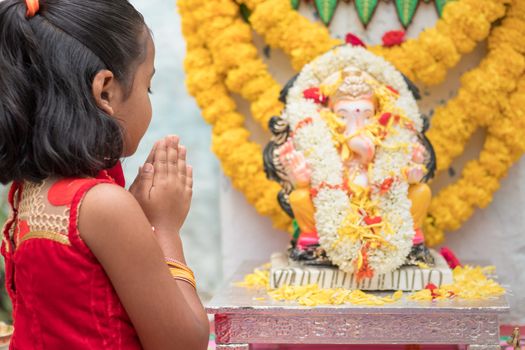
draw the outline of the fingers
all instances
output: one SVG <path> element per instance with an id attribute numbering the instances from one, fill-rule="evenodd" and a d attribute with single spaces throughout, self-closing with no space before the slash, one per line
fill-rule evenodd
<path id="1" fill-rule="evenodd" d="M 178 165 L 179 151 L 179 138 L 176 136 L 169 136 L 167 139 L 167 152 L 168 168 L 168 172 L 170 175 L 177 174 Z"/>
<path id="2" fill-rule="evenodd" d="M 156 149 L 157 143 L 155 143 L 150 151 L 149 155 L 144 163 L 144 165 L 139 167 L 139 170 L 137 176 L 132 184 L 129 188 L 130 192 L 134 193 L 137 189 L 138 184 L 141 180 L 142 170 L 143 172 L 143 167 L 146 164 L 150 164 L 150 165 L 154 164 L 154 157 Z"/>
<path id="3" fill-rule="evenodd" d="M 141 168 L 140 166 L 138 175 L 133 183 L 130 188 L 130 192 L 137 198 L 149 198 L 150 191 L 153 185 L 154 173 L 154 166 L 150 163 L 145 163 Z"/>
<path id="4" fill-rule="evenodd" d="M 186 171 L 186 187 L 190 190 L 192 190 L 193 186 L 193 170 L 192 166 L 188 165 L 187 164 Z"/>
<path id="5" fill-rule="evenodd" d="M 146 163 L 153 164 L 154 162 L 154 157 L 157 144 L 158 143 L 155 143 L 152 148 L 145 162 L 146 165 Z"/>
<path id="6" fill-rule="evenodd" d="M 153 156 L 154 175 L 153 180 L 153 187 L 168 179 L 168 176 L 174 176 L 179 177 L 183 186 L 186 184 L 187 168 L 186 160 L 187 154 L 186 148 L 179 143 L 179 138 L 176 136 L 169 136 L 157 142 L 152 150 Z"/>
<path id="7" fill-rule="evenodd" d="M 164 139 L 157 142 L 155 149 L 154 156 L 154 174 L 153 185 L 158 184 L 165 180 L 167 176 L 168 166 L 168 162 L 167 143 Z"/>
<path id="8" fill-rule="evenodd" d="M 186 161 L 187 151 L 185 147 L 184 146 L 180 146 L 179 148 L 179 152 L 178 165 L 177 165 L 179 173 L 179 176 L 184 177 L 186 177 L 187 168 Z"/>

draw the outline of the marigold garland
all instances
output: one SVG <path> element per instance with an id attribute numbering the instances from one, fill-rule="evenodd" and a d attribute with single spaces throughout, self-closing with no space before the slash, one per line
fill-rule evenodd
<path id="1" fill-rule="evenodd" d="M 443 81 L 446 75 L 447 70 L 456 65 L 462 54 L 472 51 L 477 43 L 488 38 L 491 24 L 505 15 L 505 5 L 511 0 L 459 0 L 449 4 L 445 7 L 443 15 L 434 28 L 428 28 L 416 39 L 409 40 L 399 46 L 388 48 L 380 46 L 370 48 L 372 52 L 376 53 L 391 62 L 410 79 L 418 80 L 428 85 L 434 85 Z M 287 1 L 277 0 L 241 0 L 253 11 L 250 17 L 250 21 L 255 31 L 264 36 L 265 40 L 269 45 L 283 50 L 290 57 L 293 67 L 299 71 L 304 65 L 341 42 L 331 38 L 328 30 L 320 24 L 312 23 L 293 9 Z"/>
<path id="2" fill-rule="evenodd" d="M 251 110 L 253 117 L 263 128 L 267 128 L 268 121 L 271 116 L 279 114 L 283 106 L 278 100 L 280 87 L 268 72 L 267 67 L 258 56 L 257 50 L 252 43 L 252 37 L 251 28 L 240 18 L 238 5 L 230 0 L 217 0 L 212 2 L 206 1 L 198 1 L 192 2 L 193 16 L 200 25 L 196 27 L 196 32 L 211 54 L 216 71 L 222 78 L 229 91 L 239 94 L 251 103 Z"/>
<path id="3" fill-rule="evenodd" d="M 434 245 L 444 241 L 444 230 L 457 230 L 472 214 L 475 207 L 485 208 L 491 201 L 493 194 L 499 187 L 499 183 L 509 169 L 521 156 L 525 151 L 525 141 L 522 133 L 525 128 L 525 51 L 522 44 L 525 39 L 525 2 L 514 1 L 506 17 L 500 26 L 494 29 L 489 41 L 489 53 L 478 68 L 466 73 L 462 78 L 462 87 L 458 95 L 444 107 L 438 109 L 432 120 L 432 127 L 427 135 L 438 153 L 438 170 L 447 169 L 454 158 L 462 153 L 467 142 L 473 132 L 479 127 L 487 128 L 487 135 L 479 158 L 468 163 L 465 167 L 459 180 L 443 189 L 431 202 L 430 214 L 425 223 L 425 235 L 429 244 Z"/>
<path id="4" fill-rule="evenodd" d="M 504 22 L 490 32 L 489 43 L 490 52 L 477 69 L 462 76 L 462 86 L 457 95 L 444 107 L 437 109 L 429 135 L 436 149 L 439 169 L 447 169 L 454 158 L 463 152 L 466 143 L 477 127 L 487 127 L 488 135 L 479 159 L 466 165 L 460 180 L 446 188 L 433 199 L 430 215 L 426 222 L 426 235 L 429 245 L 435 245 L 443 240 L 443 231 L 456 229 L 471 216 L 474 206 L 486 207 L 499 185 L 499 181 L 525 150 L 525 146 L 519 131 L 525 129 L 525 84 L 523 77 L 525 48 L 521 45 L 525 38 L 525 3 L 514 0 L 460 0 L 447 6 L 443 17 L 434 28 L 428 29 L 415 39 L 392 48 L 372 48 L 372 51 L 384 56 L 406 74 L 427 84 L 440 82 L 444 77 L 447 69 L 455 65 L 462 54 L 469 51 L 489 34 L 490 25 L 505 15 L 506 5 L 508 9 Z M 261 214 L 271 216 L 275 225 L 281 228 L 288 226 L 290 221 L 281 211 L 275 199 L 279 187 L 264 177 L 259 145 L 249 141 L 249 133 L 243 126 L 244 118 L 235 111 L 235 103 L 228 94 L 228 90 L 239 94 L 250 101 L 254 118 L 265 127 L 269 118 L 279 113 L 282 106 L 277 100 L 279 86 L 268 73 L 266 65 L 258 58 L 248 25 L 241 21 L 236 4 L 230 0 L 207 2 L 203 0 L 178 1 L 183 20 L 183 31 L 188 43 L 188 53 L 186 64 L 188 89 L 196 98 L 206 120 L 213 125 L 213 149 L 221 161 L 225 172 Z M 288 1 L 268 0 L 243 0 L 254 12 L 250 18 L 254 28 L 263 34 L 270 45 L 282 48 L 291 57 L 294 67 L 299 67 L 340 42 L 331 38 L 326 28 L 312 23 L 290 9 Z M 470 17 L 464 13 L 472 10 L 475 5 L 477 15 Z M 280 8 L 269 13 L 269 3 Z"/>
<path id="5" fill-rule="evenodd" d="M 202 110 L 202 114 L 206 121 L 213 125 L 212 144 L 213 150 L 221 161 L 222 167 L 226 175 L 232 179 L 233 186 L 243 192 L 249 202 L 253 204 L 260 214 L 271 217 L 276 227 L 286 230 L 291 221 L 280 208 L 275 199 L 280 188 L 278 184 L 267 180 L 263 170 L 262 157 L 253 155 L 260 155 L 262 151 L 260 145 L 249 141 L 250 133 L 243 127 L 244 117 L 235 111 L 235 103 L 229 95 L 226 87 L 223 82 L 224 79 L 215 67 L 211 53 L 199 38 L 195 36 L 199 26 L 199 20 L 193 16 L 195 0 L 189 1 L 179 1 L 178 5 L 182 16 L 183 33 L 187 41 L 187 54 L 185 62 L 185 67 L 187 74 L 186 84 L 189 91 L 196 99 Z"/>

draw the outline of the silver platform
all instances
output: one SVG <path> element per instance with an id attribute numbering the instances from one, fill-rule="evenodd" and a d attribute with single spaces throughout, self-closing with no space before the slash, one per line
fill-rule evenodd
<path id="1" fill-rule="evenodd" d="M 489 300 L 481 301 L 447 300 L 434 302 L 421 302 L 402 299 L 394 303 L 378 306 L 349 305 L 306 307 L 289 302 L 278 302 L 271 299 L 264 290 L 249 289 L 235 286 L 235 282 L 242 281 L 245 275 L 252 272 L 262 262 L 250 262 L 243 265 L 206 306 L 207 312 L 215 315 L 215 326 L 217 349 L 249 350 L 249 344 L 450 344 L 467 345 L 467 349 L 482 349 L 499 350 L 499 315 L 509 311 L 509 306 L 505 296 Z M 376 295 L 386 295 L 391 293 L 378 293 Z"/>

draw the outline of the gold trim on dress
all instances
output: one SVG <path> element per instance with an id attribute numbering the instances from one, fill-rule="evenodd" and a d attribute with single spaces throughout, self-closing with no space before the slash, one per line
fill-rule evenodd
<path id="1" fill-rule="evenodd" d="M 48 231 L 30 231 L 29 233 L 25 234 L 22 238 L 18 243 L 18 247 L 19 246 L 24 242 L 31 239 L 47 239 L 61 244 L 70 246 L 71 244 L 69 240 L 68 236 L 59 233 Z"/>

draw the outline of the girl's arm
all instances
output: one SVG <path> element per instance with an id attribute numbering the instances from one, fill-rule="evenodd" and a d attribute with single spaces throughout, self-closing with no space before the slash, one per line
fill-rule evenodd
<path id="1" fill-rule="evenodd" d="M 130 191 L 138 201 L 150 222 L 155 229 L 155 235 L 165 257 L 173 258 L 186 264 L 185 258 L 179 232 L 189 211 L 193 190 L 193 172 L 192 167 L 186 164 L 186 148 L 179 144 L 179 138 L 173 135 L 157 142 L 151 151 L 143 167 L 139 170 L 139 174 L 131 186 Z M 207 317 L 200 300 L 196 295 L 193 288 L 185 282 L 179 282 L 179 286 L 198 317 L 203 319 Z"/>
<path id="2" fill-rule="evenodd" d="M 164 256 L 169 255 L 180 260 L 184 260 L 180 238 L 178 234 L 179 222 L 188 213 L 180 212 L 186 210 L 189 190 L 187 179 L 181 180 L 180 171 L 176 177 L 173 171 L 180 169 L 180 164 L 172 149 L 168 148 L 166 142 L 162 142 L 157 145 L 154 171 L 141 173 L 141 188 L 147 189 L 150 180 L 147 202 L 139 204 L 133 195 L 118 186 L 103 184 L 96 186 L 86 194 L 79 214 L 79 229 L 81 236 L 103 266 L 133 323 L 145 350 L 206 349 L 209 333 L 207 316 L 195 290 L 187 283 L 173 279 L 164 260 Z M 155 209 L 153 214 L 146 216 L 144 208 Z M 151 225 L 157 225 L 154 235 Z"/>

